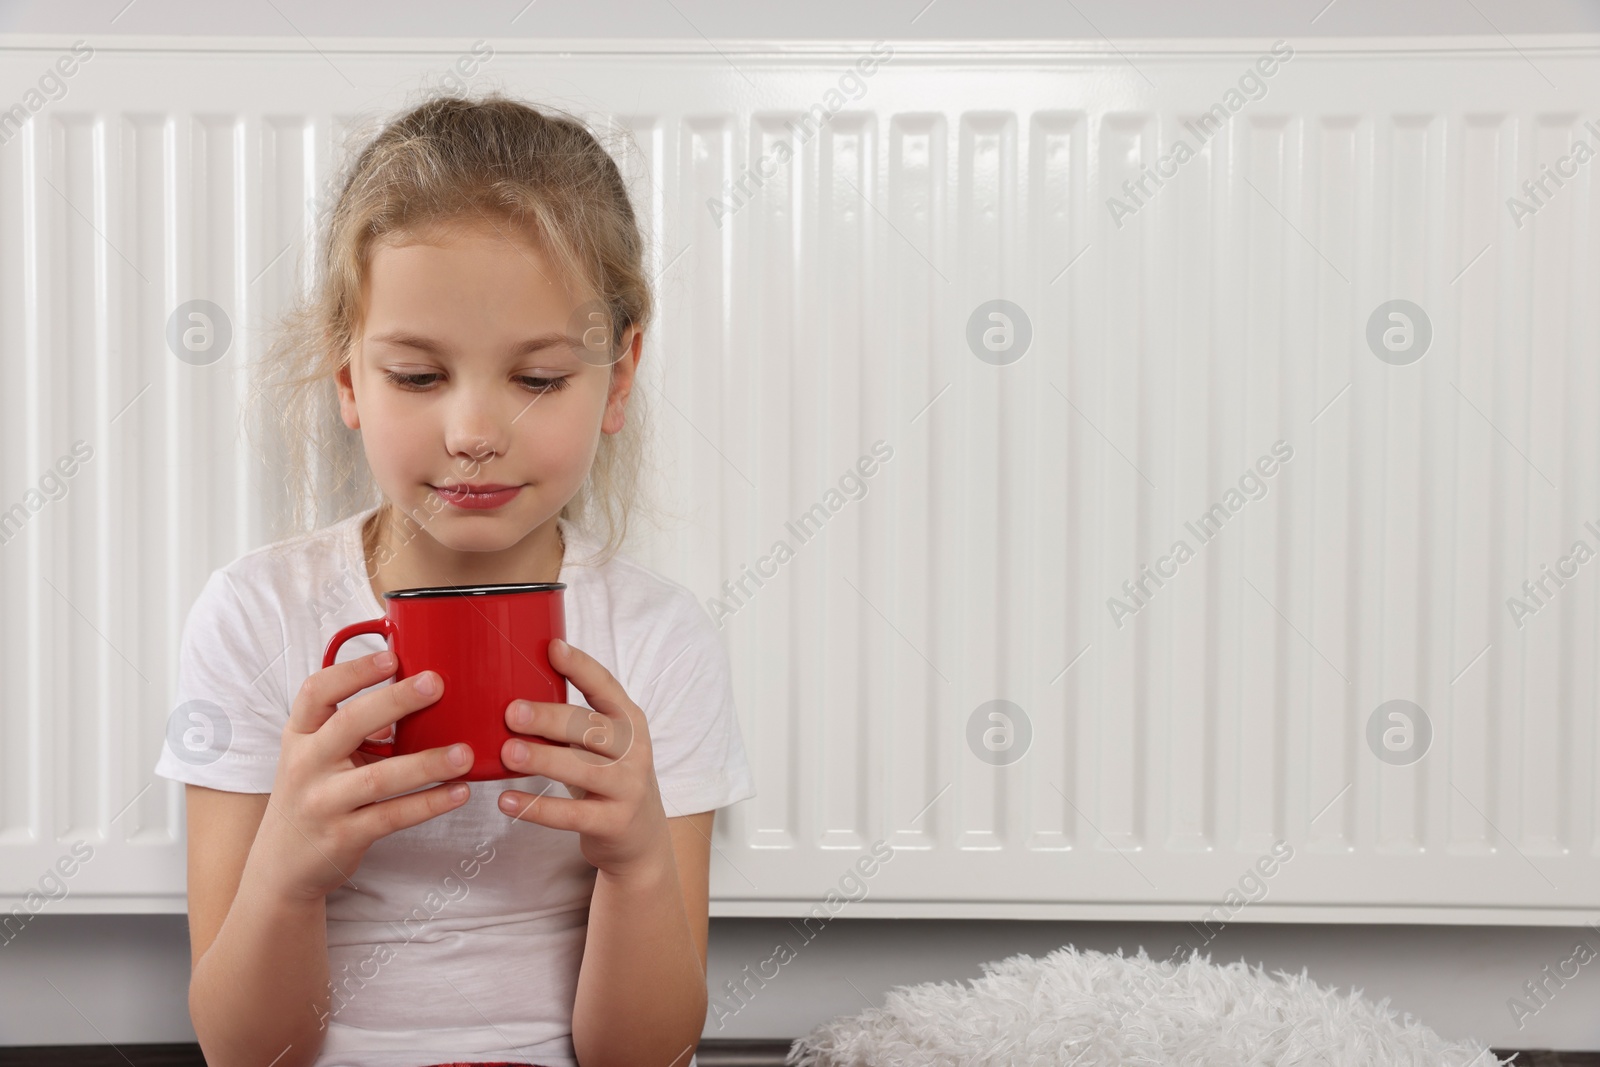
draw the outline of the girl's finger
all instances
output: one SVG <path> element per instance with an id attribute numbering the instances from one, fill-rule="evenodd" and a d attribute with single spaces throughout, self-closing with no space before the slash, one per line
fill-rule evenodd
<path id="1" fill-rule="evenodd" d="M 352 810 L 435 783 L 446 783 L 468 772 L 472 768 L 473 752 L 469 745 L 460 743 L 378 760 L 366 767 L 336 772 L 334 777 L 336 793 L 344 810 Z"/>
<path id="2" fill-rule="evenodd" d="M 614 676 L 599 661 L 562 640 L 550 641 L 549 654 L 551 662 L 583 695 L 591 707 L 609 716 L 628 717 L 628 709 L 632 703 L 626 692 Z"/>
<path id="3" fill-rule="evenodd" d="M 517 790 L 507 790 L 501 793 L 499 805 L 502 812 L 515 819 L 559 829 L 583 832 L 588 821 L 584 802 L 572 799 L 529 793 Z"/>
<path id="4" fill-rule="evenodd" d="M 363 835 L 373 840 L 396 831 L 414 826 L 459 806 L 469 798 L 470 790 L 466 783 L 451 783 L 370 804 L 356 810 L 352 817 L 357 821 Z"/>
<path id="5" fill-rule="evenodd" d="M 512 738 L 503 744 L 500 755 L 503 765 L 523 776 L 540 775 L 571 787 L 575 786 L 607 796 L 615 796 L 624 791 L 627 768 L 617 769 L 614 761 L 581 748 L 544 745 Z"/>
<path id="6" fill-rule="evenodd" d="M 303 683 L 292 705 L 287 728 L 306 734 L 314 734 L 332 717 L 339 704 L 361 690 L 378 683 L 395 674 L 396 664 L 393 652 L 385 651 L 337 663 L 310 674 Z"/>
<path id="7" fill-rule="evenodd" d="M 351 755 L 365 738 L 395 723 L 405 715 L 434 703 L 442 695 L 443 683 L 438 673 L 430 670 L 377 689 L 344 703 L 315 735 L 315 742 L 327 758 L 341 758 Z"/>
<path id="8" fill-rule="evenodd" d="M 601 756 L 609 763 L 621 758 L 631 749 L 635 732 L 633 721 L 630 717 L 608 716 L 598 711 L 577 705 L 518 700 L 507 706 L 506 725 L 516 732 L 581 747 Z"/>

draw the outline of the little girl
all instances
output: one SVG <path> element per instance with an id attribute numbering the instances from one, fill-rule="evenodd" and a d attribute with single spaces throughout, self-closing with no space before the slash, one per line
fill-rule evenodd
<path id="1" fill-rule="evenodd" d="M 635 375 L 652 303 L 638 226 L 615 162 L 580 123 L 494 95 L 431 100 L 392 121 L 354 159 L 326 225 L 316 287 L 268 353 L 270 376 L 289 390 L 275 408 L 289 431 L 297 520 L 306 512 L 308 455 L 352 456 L 368 505 L 333 524 L 252 551 L 210 574 L 183 627 L 174 724 L 155 773 L 186 783 L 192 1023 L 212 1067 L 409 1067 L 453 1063 L 689 1066 L 705 1020 L 708 871 L 714 810 L 755 794 L 731 698 L 729 666 L 716 631 L 691 591 L 618 554 L 641 460 Z M 549 660 L 570 683 L 569 704 L 513 702 L 501 712 L 510 731 L 571 746 L 508 741 L 498 756 L 519 778 L 445 785 L 473 760 L 463 745 L 380 759 L 357 751 L 362 739 L 384 740 L 401 717 L 439 700 L 443 680 L 432 670 L 395 682 L 396 664 L 377 635 L 352 639 L 339 663 L 322 670 L 322 649 L 341 626 L 386 613 L 379 595 L 403 587 L 562 581 L 569 644 L 551 643 Z"/>

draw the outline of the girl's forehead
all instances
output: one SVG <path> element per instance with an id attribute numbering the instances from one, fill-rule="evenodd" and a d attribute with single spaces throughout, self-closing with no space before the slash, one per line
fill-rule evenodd
<path id="1" fill-rule="evenodd" d="M 361 281 L 364 294 L 369 296 L 374 267 L 381 258 L 387 266 L 403 261 L 416 263 L 433 258 L 429 252 L 444 252 L 445 257 L 487 255 L 499 260 L 526 263 L 539 278 L 560 294 L 559 299 L 574 305 L 594 300 L 594 292 L 589 280 L 563 271 L 560 263 L 536 238 L 517 229 L 508 223 L 466 219 L 442 221 L 382 234 L 372 239 Z"/>
<path id="2" fill-rule="evenodd" d="M 461 221 L 430 224 L 422 227 L 391 231 L 374 237 L 370 249 L 374 256 L 386 251 L 423 247 L 451 250 L 488 247 L 499 247 L 525 254 L 532 254 L 542 259 L 546 258 L 543 246 L 535 237 L 505 225 L 494 226 L 480 222 Z"/>

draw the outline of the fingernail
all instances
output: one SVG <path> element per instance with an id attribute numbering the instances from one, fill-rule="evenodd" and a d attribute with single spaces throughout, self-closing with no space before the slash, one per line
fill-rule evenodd
<path id="1" fill-rule="evenodd" d="M 461 744 L 457 744 L 450 747 L 447 752 L 448 761 L 452 764 L 457 766 L 464 765 L 468 760 L 469 755 L 467 746 Z"/>
<path id="2" fill-rule="evenodd" d="M 433 695 L 436 691 L 435 676 L 430 672 L 425 672 L 422 674 L 418 675 L 415 681 L 416 690 L 420 695 L 427 696 Z"/>
<path id="3" fill-rule="evenodd" d="M 463 783 L 459 783 L 450 787 L 448 791 L 449 798 L 453 801 L 459 801 L 465 799 L 469 792 L 469 787 Z"/>
<path id="4" fill-rule="evenodd" d="M 525 759 L 529 752 L 529 748 L 527 744 L 519 740 L 512 740 L 509 746 L 509 755 L 512 761 L 519 763 Z"/>
<path id="5" fill-rule="evenodd" d="M 557 638 L 550 641 L 550 649 L 553 651 L 564 651 L 568 646 L 564 640 Z"/>
<path id="6" fill-rule="evenodd" d="M 395 666 L 396 660 L 395 655 L 389 651 L 379 652 L 375 657 L 374 662 L 378 668 L 386 670 L 391 669 Z"/>
<path id="7" fill-rule="evenodd" d="M 513 706 L 512 719 L 513 723 L 518 726 L 525 726 L 529 725 L 532 719 L 532 710 L 526 703 L 518 702 Z"/>

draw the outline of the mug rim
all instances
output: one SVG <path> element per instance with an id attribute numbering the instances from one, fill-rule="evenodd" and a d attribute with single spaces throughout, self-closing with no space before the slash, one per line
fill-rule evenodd
<path id="1" fill-rule="evenodd" d="M 458 586 L 419 587 L 389 591 L 382 594 L 384 599 L 415 599 L 454 596 L 474 596 L 495 595 L 562 590 L 566 588 L 566 583 L 555 582 L 551 583 L 498 583 Z"/>

